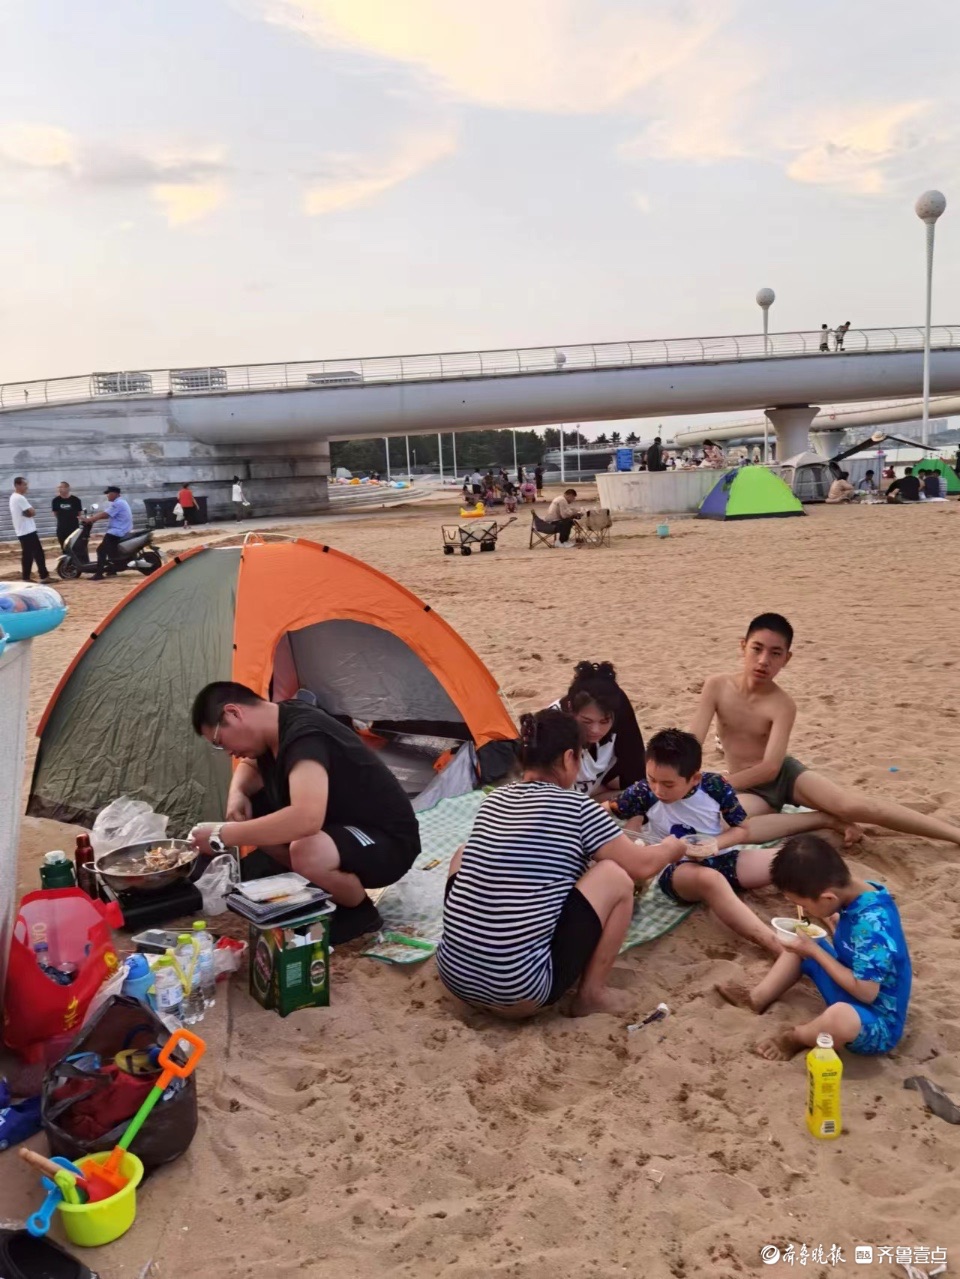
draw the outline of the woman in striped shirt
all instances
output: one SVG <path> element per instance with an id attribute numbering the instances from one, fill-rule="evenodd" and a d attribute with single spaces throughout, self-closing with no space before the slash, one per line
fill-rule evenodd
<path id="1" fill-rule="evenodd" d="M 574 717 L 551 708 L 521 719 L 522 782 L 493 791 L 480 806 L 469 840 L 454 857 L 446 890 L 443 936 L 437 952 L 438 972 L 447 989 L 466 1002 L 505 1017 L 524 1018 L 555 1002 L 574 985 L 578 986 L 572 1010 L 576 1016 L 598 1011 L 620 1012 L 618 997 L 606 984 L 632 915 L 634 881 L 649 878 L 690 850 L 671 835 L 660 844 L 646 847 L 633 843 L 597 803 L 573 789 L 580 765 L 580 730 Z"/>

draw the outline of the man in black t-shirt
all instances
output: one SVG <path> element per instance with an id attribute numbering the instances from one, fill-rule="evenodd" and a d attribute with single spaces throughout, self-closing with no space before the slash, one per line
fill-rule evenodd
<path id="1" fill-rule="evenodd" d="M 242 684 L 226 681 L 209 684 L 195 698 L 192 710 L 193 728 L 216 749 L 225 750 L 239 760 L 227 798 L 224 823 L 197 825 L 190 834 L 203 853 L 222 851 L 224 847 L 256 845 L 327 892 L 338 908 L 332 922 L 331 940 L 342 942 L 378 928 L 382 921 L 365 889 L 389 886 L 406 874 L 420 850 L 419 826 L 409 799 L 393 774 L 355 732 L 321 710 L 300 701 L 268 702 Z"/>
<path id="2" fill-rule="evenodd" d="M 65 541 L 79 526 L 79 518 L 83 509 L 81 499 L 70 492 L 70 485 L 64 481 L 58 485 L 58 494 L 52 501 L 52 510 L 57 520 L 56 534 L 62 550 Z"/>
<path id="3" fill-rule="evenodd" d="M 892 482 L 886 490 L 887 501 L 892 503 L 901 502 L 920 502 L 921 484 L 919 478 L 913 474 L 912 467 L 907 467 L 903 477 Z"/>

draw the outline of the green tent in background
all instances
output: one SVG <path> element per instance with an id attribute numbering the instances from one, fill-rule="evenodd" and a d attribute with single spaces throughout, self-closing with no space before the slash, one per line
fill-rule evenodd
<path id="1" fill-rule="evenodd" d="M 960 494 L 960 478 L 950 463 L 939 457 L 930 457 L 922 460 L 913 467 L 914 474 L 918 474 L 923 471 L 937 471 L 946 480 L 948 496 Z"/>
<path id="2" fill-rule="evenodd" d="M 786 483 L 766 467 L 758 465 L 745 465 L 722 476 L 701 503 L 697 517 L 722 520 L 799 516 L 806 514 L 800 502 Z"/>

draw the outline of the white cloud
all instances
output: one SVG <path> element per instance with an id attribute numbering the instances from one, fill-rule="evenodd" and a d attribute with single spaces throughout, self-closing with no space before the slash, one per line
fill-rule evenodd
<path id="1" fill-rule="evenodd" d="M 0 166 L 14 181 L 18 175 L 29 183 L 39 179 L 94 188 L 145 188 L 160 206 L 170 226 L 179 226 L 209 215 L 222 204 L 227 192 L 223 177 L 228 171 L 221 148 L 194 149 L 85 141 L 59 126 L 34 123 L 0 124 Z"/>
<path id="2" fill-rule="evenodd" d="M 51 125 L 14 122 L 0 126 L 0 164 L 15 168 L 38 169 L 72 169 L 76 163 L 76 151 L 74 139 L 67 130 Z"/>
<path id="3" fill-rule="evenodd" d="M 161 207 L 169 226 L 174 227 L 197 221 L 208 216 L 223 204 L 226 194 L 226 188 L 224 182 L 215 181 L 201 184 L 179 183 L 157 183 L 151 189 L 151 194 Z"/>
<path id="4" fill-rule="evenodd" d="M 930 102 L 917 101 L 876 108 L 863 107 L 854 112 L 844 111 L 816 123 L 811 130 L 812 137 L 799 148 L 787 167 L 787 174 L 796 181 L 832 186 L 867 195 L 880 194 L 887 189 L 898 163 L 922 141 L 912 128 L 930 113 Z"/>
<path id="5" fill-rule="evenodd" d="M 456 150 L 456 135 L 451 127 L 424 132 L 414 132 L 401 137 L 390 154 L 374 158 L 340 154 L 325 156 L 316 177 L 307 188 L 304 195 L 304 211 L 312 217 L 368 203 L 385 192 L 407 181 Z"/>
<path id="6" fill-rule="evenodd" d="M 609 2 L 594 8 L 576 0 L 485 0 L 483 6 L 461 0 L 274 0 L 253 0 L 265 20 L 300 31 L 322 47 L 355 51 L 407 67 L 419 75 L 438 96 L 495 108 L 580 114 L 608 111 L 682 64 L 720 29 L 734 10 L 736 0 L 643 0 L 642 4 Z"/>
<path id="7" fill-rule="evenodd" d="M 483 7 L 463 0 L 239 0 L 269 22 L 295 30 L 325 50 L 353 53 L 408 73 L 431 102 L 458 102 L 492 109 L 587 115 L 607 113 L 621 125 L 635 119 L 638 132 L 618 152 L 627 163 L 663 162 L 710 164 L 740 159 L 771 164 L 792 179 L 858 195 L 879 195 L 915 179 L 910 160 L 934 141 L 925 103 L 906 99 L 866 104 L 853 88 L 840 83 L 829 95 L 829 112 L 824 112 L 822 84 L 792 65 L 790 46 L 764 44 L 749 23 L 743 0 L 605 0 L 588 6 L 577 0 L 485 0 Z M 306 204 L 312 213 L 363 202 L 400 181 L 390 163 L 354 172 L 347 161 L 342 173 L 312 189 Z"/>

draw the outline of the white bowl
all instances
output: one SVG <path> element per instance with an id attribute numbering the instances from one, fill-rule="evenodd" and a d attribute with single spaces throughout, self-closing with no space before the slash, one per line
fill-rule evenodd
<path id="1" fill-rule="evenodd" d="M 782 940 L 794 941 L 798 923 L 803 922 L 794 917 L 776 917 L 771 920 L 773 928 Z M 810 932 L 806 934 L 814 941 L 826 937 L 826 930 L 818 925 L 812 923 L 808 925 Z"/>

